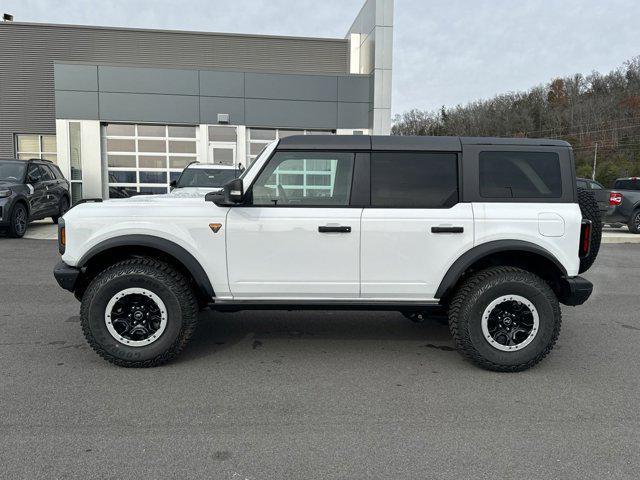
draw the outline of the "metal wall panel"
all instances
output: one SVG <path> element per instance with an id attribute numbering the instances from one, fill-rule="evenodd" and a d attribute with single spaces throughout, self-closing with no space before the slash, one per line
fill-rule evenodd
<path id="1" fill-rule="evenodd" d="M 181 32 L 4 22 L 0 22 L 0 41 L 2 56 L 0 63 L 0 156 L 14 155 L 13 135 L 17 132 L 55 134 L 54 79 L 54 60 L 64 62 L 111 63 L 159 67 L 203 69 L 221 69 L 263 72 L 282 72 L 308 74 L 343 74 L 349 72 L 348 40 L 258 36 L 188 32 Z"/>
<path id="2" fill-rule="evenodd" d="M 326 101 L 336 101 L 337 97 L 337 76 L 326 76 L 314 75 L 316 76 L 265 74 L 259 74 L 247 73 L 245 76 L 245 94 L 247 98 L 270 99 L 297 100 Z"/>
<path id="3" fill-rule="evenodd" d="M 370 102 L 370 76 L 338 76 L 338 101 L 343 102 Z"/>
<path id="4" fill-rule="evenodd" d="M 168 69 L 103 66 L 98 66 L 98 72 L 99 88 L 101 92 L 155 93 L 160 94 L 193 95 L 198 95 L 199 91 L 198 71 L 194 70 Z"/>
<path id="5" fill-rule="evenodd" d="M 229 122 L 233 125 L 245 125 L 245 98 L 204 97 L 200 97 L 200 123 L 205 124 L 218 124 L 217 114 L 222 113 L 230 114 Z"/>
<path id="6" fill-rule="evenodd" d="M 245 99 L 245 119 L 247 125 L 299 128 L 303 126 L 307 128 L 322 128 L 331 129 L 336 128 L 337 114 L 337 102 L 322 102 L 300 101 L 253 99 Z"/>
<path id="7" fill-rule="evenodd" d="M 98 66 L 92 65 L 54 64 L 54 86 L 56 90 L 87 91 L 92 91 L 94 92 L 98 90 Z"/>
<path id="8" fill-rule="evenodd" d="M 100 121 L 119 121 L 125 119 L 132 122 L 183 123 L 194 124 L 199 124 L 199 104 L 197 96 L 162 95 L 146 94 L 114 93 L 99 93 Z"/>
<path id="9" fill-rule="evenodd" d="M 200 79 L 200 95 L 204 96 L 225 97 L 244 97 L 244 78 L 245 74 L 242 72 L 218 71 L 200 71 L 199 77 Z"/>
<path id="10" fill-rule="evenodd" d="M 216 124 L 219 113 L 230 114 L 230 124 L 254 126 L 345 129 L 370 127 L 370 80 L 367 76 L 264 74 L 224 71 L 102 66 L 98 65 L 100 102 L 87 103 L 90 97 L 76 95 L 76 91 L 56 90 L 56 118 L 95 119 L 107 121 Z M 85 72 L 76 69 L 77 64 L 56 64 L 55 70 L 64 78 L 64 85 L 82 84 Z M 79 76 L 78 80 L 73 78 L 75 71 Z"/>
<path id="11" fill-rule="evenodd" d="M 369 112 L 370 108 L 368 103 L 354 103 L 338 102 L 337 121 L 337 128 L 351 129 L 358 128 L 370 128 L 369 117 Z"/>
<path id="12" fill-rule="evenodd" d="M 98 92 L 67 91 L 59 90 L 55 92 L 55 100 L 57 107 L 56 116 L 59 118 L 70 119 L 99 120 L 98 96 Z"/>

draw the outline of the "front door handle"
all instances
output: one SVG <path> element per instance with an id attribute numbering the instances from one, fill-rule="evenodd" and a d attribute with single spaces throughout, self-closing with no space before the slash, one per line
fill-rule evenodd
<path id="1" fill-rule="evenodd" d="M 319 226 L 317 230 L 321 233 L 350 233 L 351 231 L 351 227 L 349 226 Z"/>
<path id="2" fill-rule="evenodd" d="M 460 226 L 435 226 L 431 227 L 431 232 L 434 233 L 462 233 L 464 232 L 464 228 Z"/>

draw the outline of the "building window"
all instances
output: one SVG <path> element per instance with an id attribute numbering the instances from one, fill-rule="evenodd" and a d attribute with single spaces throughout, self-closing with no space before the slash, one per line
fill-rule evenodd
<path id="1" fill-rule="evenodd" d="M 103 128 L 108 176 L 109 194 L 111 198 L 127 197 L 140 194 L 150 194 L 167 193 L 171 181 L 176 179 L 186 165 L 198 159 L 198 128 L 193 126 L 152 125 L 131 124 L 106 124 Z"/>
<path id="2" fill-rule="evenodd" d="M 16 155 L 18 159 L 27 159 L 34 158 L 51 160 L 52 162 L 57 163 L 57 155 L 56 136 L 54 135 L 26 134 L 16 134 Z"/>

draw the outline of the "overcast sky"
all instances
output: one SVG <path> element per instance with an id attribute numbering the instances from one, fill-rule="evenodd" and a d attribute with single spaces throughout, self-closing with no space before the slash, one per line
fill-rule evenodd
<path id="1" fill-rule="evenodd" d="M 606 72 L 621 65 L 625 60 L 640 54 L 640 0 L 395 0 L 394 28 L 393 112 L 397 113 L 413 108 L 436 109 L 443 105 L 452 106 L 510 91 L 523 90 L 559 76 L 580 72 L 587 74 L 594 70 Z M 14 15 L 16 21 L 80 24 L 302 36 L 343 37 L 365 0 L 163 0 L 99 1 L 3 0 L 0 9 Z"/>

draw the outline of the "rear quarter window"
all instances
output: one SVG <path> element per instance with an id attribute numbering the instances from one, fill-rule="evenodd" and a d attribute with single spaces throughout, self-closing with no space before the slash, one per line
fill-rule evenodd
<path id="1" fill-rule="evenodd" d="M 479 177 L 480 196 L 486 198 L 560 198 L 562 194 L 562 180 L 559 157 L 557 153 L 551 152 L 492 151 L 486 151 L 479 154 Z"/>

